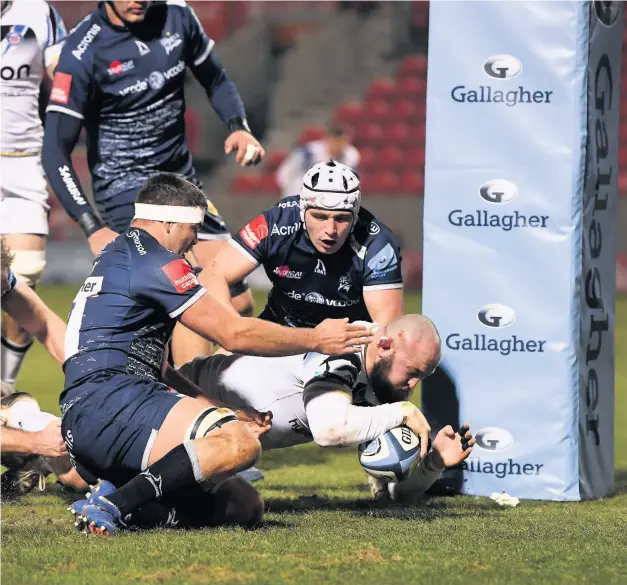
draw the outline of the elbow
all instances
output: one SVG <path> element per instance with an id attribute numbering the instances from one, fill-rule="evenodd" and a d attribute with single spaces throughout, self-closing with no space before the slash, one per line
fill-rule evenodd
<path id="1" fill-rule="evenodd" d="M 313 438 L 316 444 L 323 448 L 336 447 L 343 447 L 350 444 L 349 438 L 347 437 L 346 432 L 345 425 L 339 424 L 332 424 L 312 431 Z"/>

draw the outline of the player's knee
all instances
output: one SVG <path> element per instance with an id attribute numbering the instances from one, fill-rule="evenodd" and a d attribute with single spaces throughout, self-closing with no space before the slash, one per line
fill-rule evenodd
<path id="1" fill-rule="evenodd" d="M 231 448 L 231 453 L 233 468 L 236 471 L 247 468 L 256 462 L 261 452 L 261 445 L 259 441 L 244 424 L 240 423 L 227 426 L 223 430 Z"/>
<path id="2" fill-rule="evenodd" d="M 13 250 L 14 257 L 11 267 L 12 270 L 19 280 L 25 282 L 28 286 L 33 287 L 37 284 L 46 264 L 46 254 L 45 250 Z"/>
<path id="3" fill-rule="evenodd" d="M 252 528 L 261 524 L 264 516 L 264 502 L 260 494 L 250 483 L 239 477 L 232 477 L 220 485 L 213 494 L 216 514 L 214 522 L 221 525 L 237 525 Z"/>

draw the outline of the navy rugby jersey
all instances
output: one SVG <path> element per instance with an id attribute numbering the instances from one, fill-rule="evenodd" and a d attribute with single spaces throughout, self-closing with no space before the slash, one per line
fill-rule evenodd
<path id="1" fill-rule="evenodd" d="M 253 220 L 235 235 L 231 243 L 257 265 L 262 264 L 273 285 L 269 295 L 267 307 L 262 316 L 288 326 L 313 327 L 326 318 L 348 317 L 352 320 L 371 320 L 363 299 L 363 291 L 398 288 L 402 288 L 401 257 L 399 245 L 391 230 L 362 207 L 359 213 L 357 224 L 345 245 L 337 253 L 330 255 L 319 253 L 312 244 L 300 219 L 299 196 L 292 196 L 283 199 L 276 205 Z"/>
<path id="2" fill-rule="evenodd" d="M 108 210 L 114 207 L 134 202 L 136 193 L 156 171 L 176 172 L 193 179 L 195 173 L 186 140 L 184 114 L 185 110 L 184 79 L 188 67 L 205 87 L 216 111 L 225 122 L 236 116 L 246 117 L 243 105 L 235 87 L 213 53 L 214 42 L 205 33 L 192 9 L 183 2 L 172 0 L 151 6 L 144 21 L 128 28 L 116 26 L 109 21 L 104 1 L 73 30 L 67 38 L 56 70 L 47 113 L 64 114 L 84 125 L 87 133 L 88 159 L 95 199 L 100 209 Z M 87 203 L 79 187 L 67 152 L 62 160 L 56 151 L 63 150 L 71 138 L 63 135 L 53 138 L 47 135 L 64 131 L 51 123 L 46 126 L 47 139 L 44 144 L 44 165 L 53 187 L 69 214 L 75 218 L 86 210 Z"/>
<path id="3" fill-rule="evenodd" d="M 93 269 L 76 296 L 69 317 L 65 341 L 65 391 L 100 374 L 121 373 L 138 376 L 156 381 L 160 380 L 165 345 L 169 339 L 178 316 L 202 297 L 206 290 L 201 286 L 189 263 L 182 257 L 169 251 L 144 230 L 132 227 L 108 245 L 95 260 Z"/>

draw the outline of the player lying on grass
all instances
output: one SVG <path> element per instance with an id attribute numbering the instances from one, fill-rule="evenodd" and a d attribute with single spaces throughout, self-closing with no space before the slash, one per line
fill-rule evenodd
<path id="1" fill-rule="evenodd" d="M 225 402 L 236 407 L 273 412 L 272 428 L 259 438 L 263 449 L 283 448 L 313 441 L 323 447 L 338 447 L 355 445 L 371 440 L 400 425 L 405 424 L 421 438 L 421 465 L 415 474 L 419 479 L 415 491 L 425 490 L 436 480 L 444 467 L 459 464 L 471 451 L 461 448 L 461 438 L 450 428 L 441 430 L 433 444 L 433 449 L 427 453 L 430 427 L 419 409 L 407 400 L 415 385 L 434 371 L 441 358 L 441 341 L 435 326 L 425 316 L 408 314 L 395 320 L 380 329 L 359 354 L 327 356 L 311 353 L 282 358 L 269 358 L 235 355 L 218 355 L 195 359 L 178 371 L 199 386 L 209 399 Z M 370 478 L 376 496 L 386 487 L 384 483 Z M 469 432 L 463 437 L 467 442 L 472 438 Z"/>
<path id="2" fill-rule="evenodd" d="M 57 362 L 63 364 L 63 348 L 66 325 L 42 300 L 27 284 L 18 281 L 11 269 L 13 256 L 4 238 L 1 241 L 0 274 L 0 287 L 3 311 L 12 318 L 17 325 L 35 337 L 42 343 Z M 58 456 L 58 444 L 62 441 L 58 420 L 55 416 L 56 422 L 50 422 L 48 426 L 36 429 L 36 434 L 4 426 L 2 430 L 2 454 L 6 455 L 11 452 L 29 454 L 29 457 L 13 456 L 10 460 L 5 457 L 4 462 L 9 469 L 3 476 L 2 485 L 4 493 L 13 492 L 17 495 L 30 490 L 46 475 L 52 472 L 39 455 L 48 456 Z M 61 482 L 81 489 L 85 485 L 70 468 L 69 462 L 58 467 Z M 2 397 L 13 394 L 15 388 L 10 384 L 2 382 Z M 3 411 L 11 406 L 17 400 L 11 400 L 2 404 Z"/>
<path id="3" fill-rule="evenodd" d="M 232 351 L 279 357 L 313 350 L 328 354 L 357 351 L 357 345 L 369 342 L 371 335 L 364 326 L 347 324 L 347 320 L 327 320 L 314 329 L 288 328 L 254 318 L 241 318 L 232 306 L 218 302 L 199 283 L 190 265 L 182 256 L 195 244 L 206 206 L 203 192 L 177 174 L 159 173 L 147 181 L 137 197 L 135 217 L 129 229 L 104 248 L 74 300 L 65 341 L 65 388 L 61 395 L 62 429 L 68 450 L 80 475 L 90 483 L 99 477 L 121 487 L 110 494 L 93 493 L 88 505 L 75 509 L 93 533 L 111 533 L 129 524 L 126 516 L 159 498 L 176 498 L 199 509 L 209 506 L 210 493 L 228 476 L 250 465 L 260 453 L 258 436 L 269 429 L 269 417 L 243 411 L 236 413 L 208 402 L 190 382 L 167 365 L 162 371 L 164 349 L 177 320 L 198 334 Z M 171 390 L 199 394 L 198 399 Z"/>

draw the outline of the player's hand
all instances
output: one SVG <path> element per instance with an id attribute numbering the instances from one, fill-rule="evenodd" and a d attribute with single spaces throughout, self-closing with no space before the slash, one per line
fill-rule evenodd
<path id="1" fill-rule="evenodd" d="M 476 441 L 473 437 L 468 424 L 464 423 L 460 429 L 456 433 L 450 425 L 448 425 L 440 430 L 433 442 L 432 448 L 433 456 L 433 463 L 438 467 L 442 469 L 460 464 L 463 461 L 469 456 Z"/>
<path id="2" fill-rule="evenodd" d="M 328 355 L 339 355 L 349 353 L 356 353 L 360 351 L 362 345 L 369 343 L 374 335 L 374 331 L 363 325 L 353 324 L 348 323 L 348 318 L 341 319 L 326 319 L 316 326 L 314 330 L 316 337 L 316 341 L 314 351 Z"/>
<path id="3" fill-rule="evenodd" d="M 251 408 L 236 410 L 235 414 L 240 422 L 244 423 L 255 436 L 258 437 L 270 430 L 272 423 L 272 412 L 265 412 L 263 413 Z"/>
<path id="4" fill-rule="evenodd" d="M 414 405 L 408 402 L 402 404 L 411 410 L 409 415 L 404 423 L 412 431 L 420 438 L 420 454 L 421 460 L 425 458 L 428 452 L 431 428 L 422 412 Z"/>
<path id="5" fill-rule="evenodd" d="M 98 255 L 106 245 L 118 237 L 118 233 L 108 228 L 104 227 L 95 232 L 90 236 L 88 238 L 88 242 L 91 250 L 95 257 Z"/>
<path id="6" fill-rule="evenodd" d="M 48 423 L 46 427 L 40 431 L 32 433 L 33 445 L 33 452 L 48 457 L 59 457 L 67 454 L 67 449 L 62 437 L 61 428 L 61 419 L 54 419 Z"/>
<path id="7" fill-rule="evenodd" d="M 225 142 L 225 154 L 227 155 L 236 150 L 236 162 L 243 167 L 259 164 L 265 155 L 265 151 L 261 145 L 253 135 L 243 130 L 236 130 L 229 135 Z"/>

